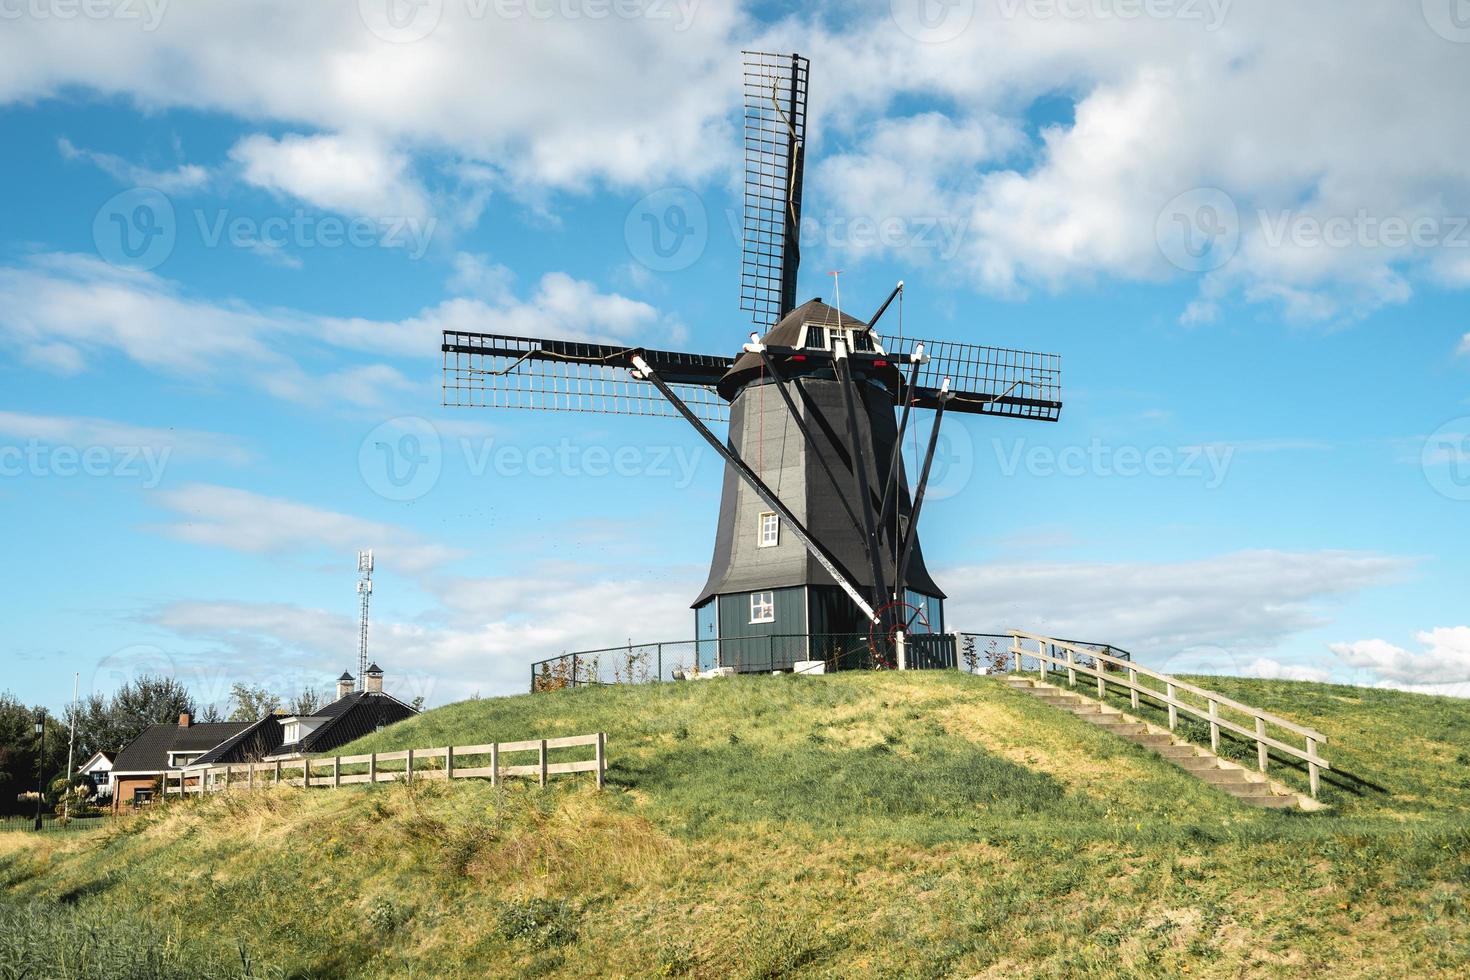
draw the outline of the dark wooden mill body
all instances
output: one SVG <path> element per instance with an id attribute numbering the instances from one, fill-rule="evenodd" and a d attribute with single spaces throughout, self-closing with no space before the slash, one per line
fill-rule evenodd
<path id="1" fill-rule="evenodd" d="M 904 288 L 901 282 L 873 316 L 863 321 L 817 299 L 795 307 L 808 67 L 801 56 L 745 52 L 746 193 L 740 305 L 763 330 L 734 358 L 582 342 L 446 331 L 443 340 L 445 405 L 682 417 L 724 458 L 726 467 L 710 576 L 694 602 L 701 666 L 750 666 L 742 650 L 758 637 L 772 653 L 759 669 L 783 669 L 803 660 L 832 660 L 834 665 L 925 666 L 921 636 L 944 630 L 943 593 L 926 568 L 916 532 L 944 412 L 953 411 L 1053 421 L 1060 415 L 1060 363 L 1056 355 L 880 335 L 876 325 Z M 936 413 L 912 495 L 900 450 L 913 408 Z M 865 657 L 833 660 L 834 651 L 851 652 L 860 636 Z M 728 421 L 728 439 L 721 439 L 708 426 Z"/>

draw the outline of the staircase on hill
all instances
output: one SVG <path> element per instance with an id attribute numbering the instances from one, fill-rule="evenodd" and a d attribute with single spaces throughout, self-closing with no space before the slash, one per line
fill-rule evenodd
<path id="1" fill-rule="evenodd" d="M 1063 641 L 1028 633 L 1012 632 L 1011 674 L 1006 677 L 1006 684 L 1149 749 L 1198 778 L 1248 804 L 1267 808 L 1317 810 L 1325 807 L 1314 798 L 1319 788 L 1319 770 L 1331 767 L 1316 751 L 1327 738 L 1321 733 L 1132 662 Z M 1301 794 L 1267 775 L 1270 751 L 1307 765 L 1312 795 Z M 1153 724 L 1103 702 L 1109 684 L 1125 689 L 1135 710 L 1144 699 L 1168 709 L 1169 728 Z M 1258 770 L 1251 770 L 1218 755 L 1222 729 L 1257 742 Z M 1208 749 L 1189 742 L 1174 731 L 1181 710 L 1209 724 L 1212 746 Z M 1095 679 L 1098 698 L 1087 697 L 1074 690 L 1079 672 Z M 1253 730 L 1220 712 L 1224 708 L 1253 722 Z M 1282 740 L 1292 734 L 1306 740 L 1305 750 Z M 1036 677 L 1021 672 L 1029 660 Z M 1268 734 L 1268 726 L 1278 729 L 1281 739 Z M 1194 704 L 1186 695 L 1206 703 Z"/>

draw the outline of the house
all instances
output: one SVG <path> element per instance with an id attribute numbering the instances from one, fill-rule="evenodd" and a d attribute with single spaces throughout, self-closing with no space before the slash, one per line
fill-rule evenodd
<path id="1" fill-rule="evenodd" d="M 416 709 L 383 691 L 383 670 L 374 662 L 364 674 L 365 690 L 354 690 L 354 679 L 347 671 L 338 679 L 337 699 L 304 715 L 272 714 L 255 722 L 192 761 L 188 768 L 237 763 L 294 759 L 307 755 L 324 753 L 418 713 Z"/>
<path id="2" fill-rule="evenodd" d="M 147 728 L 117 754 L 111 764 L 112 808 L 115 813 L 127 807 L 135 808 L 151 803 L 159 779 L 164 772 L 183 768 L 234 736 L 256 724 L 252 722 L 196 723 L 184 712 L 176 723 L 153 724 Z"/>
<path id="3" fill-rule="evenodd" d="M 112 751 L 98 751 L 82 763 L 76 773 L 87 780 L 91 787 L 91 792 L 87 795 L 89 799 L 97 799 L 109 797 L 112 791 L 111 782 L 111 771 L 117 753 Z"/>

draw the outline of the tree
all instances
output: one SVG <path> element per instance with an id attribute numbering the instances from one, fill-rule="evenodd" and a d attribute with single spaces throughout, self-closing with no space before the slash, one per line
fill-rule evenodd
<path id="1" fill-rule="evenodd" d="M 18 794 L 36 789 L 37 776 L 37 744 L 34 726 L 39 708 L 27 706 L 8 692 L 0 692 L 0 814 L 34 813 L 34 804 L 22 804 L 17 799 Z M 45 753 L 41 766 L 43 784 L 48 785 L 65 771 L 67 746 L 66 729 L 48 713 L 45 720 Z"/>
<path id="2" fill-rule="evenodd" d="M 281 706 L 281 698 L 264 687 L 255 687 L 239 682 L 232 684 L 230 703 L 233 707 L 228 721 L 255 721 L 271 713 Z"/>
<path id="3" fill-rule="evenodd" d="M 312 714 L 325 703 L 325 699 L 318 691 L 306 686 L 287 706 L 287 710 L 291 715 L 302 716 L 308 716 Z"/>
<path id="4" fill-rule="evenodd" d="M 109 698 L 95 692 L 67 710 L 66 722 L 76 718 L 77 760 L 84 760 L 99 750 L 119 751 L 151 724 L 175 722 L 181 713 L 196 714 L 194 702 L 184 685 L 172 678 L 145 675 L 122 687 Z"/>

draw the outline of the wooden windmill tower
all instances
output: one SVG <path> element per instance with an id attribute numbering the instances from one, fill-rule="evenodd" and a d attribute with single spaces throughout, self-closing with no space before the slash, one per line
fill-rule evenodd
<path id="1" fill-rule="evenodd" d="M 859 636 L 864 656 L 843 664 L 924 665 L 919 637 L 943 630 L 943 593 L 925 568 L 916 530 L 945 411 L 1052 421 L 1060 416 L 1060 362 L 1056 355 L 880 335 L 877 324 L 904 287 L 901 282 L 866 322 L 817 299 L 796 306 L 809 61 L 799 56 L 745 52 L 745 193 L 740 305 L 758 327 L 736 358 L 631 347 L 450 331 L 443 333 L 445 405 L 682 417 L 724 458 L 726 468 L 710 575 L 694 603 L 702 666 L 741 663 L 747 642 L 760 637 L 774 653 L 759 668 L 776 669 L 827 655 L 824 637 L 848 638 L 837 645 L 850 652 Z M 899 450 L 913 409 L 933 410 L 934 421 L 912 497 Z M 728 439 L 721 439 L 709 426 L 728 421 Z"/>

